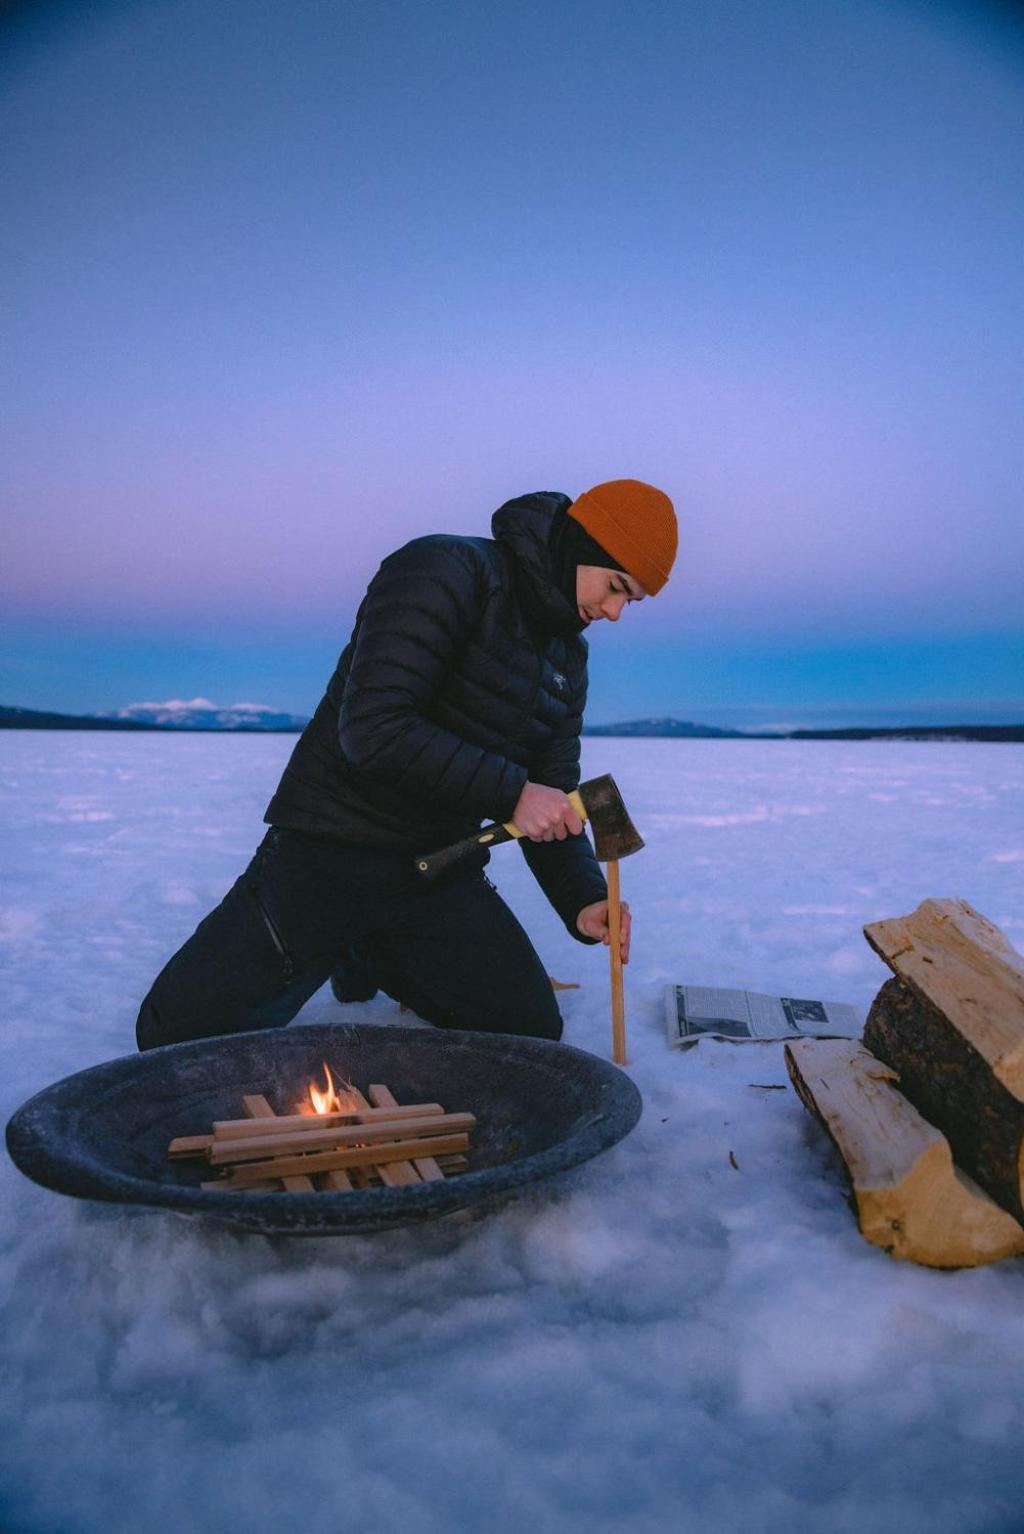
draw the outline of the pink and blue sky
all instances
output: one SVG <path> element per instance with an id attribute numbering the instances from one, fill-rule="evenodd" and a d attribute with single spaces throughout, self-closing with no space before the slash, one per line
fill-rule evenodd
<path id="1" fill-rule="evenodd" d="M 547 487 L 574 495 L 606 477 L 643 477 L 674 496 L 682 519 L 678 572 L 658 600 L 592 632 L 591 723 L 658 713 L 741 725 L 1024 720 L 1024 261 L 1024 25 L 1009 5 L 880 0 L 101 0 L 92 5 L 13 5 L 0 18 L 3 594 L 5 641 L 0 703 L 83 712 L 195 694 L 311 713 L 345 639 L 366 582 L 389 549 L 426 531 L 487 533 L 491 511 L 510 496 Z"/>

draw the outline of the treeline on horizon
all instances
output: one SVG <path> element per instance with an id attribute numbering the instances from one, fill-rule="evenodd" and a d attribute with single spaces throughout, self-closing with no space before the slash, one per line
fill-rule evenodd
<path id="1" fill-rule="evenodd" d="M 829 729 L 802 729 L 783 732 L 763 732 L 723 729 L 667 718 L 662 718 L 583 727 L 584 737 L 744 740 L 850 740 L 886 739 L 957 740 L 1024 743 L 1024 725 L 975 725 L 860 727 Z M 0 706 L 0 729 L 86 730 L 176 733 L 299 734 L 302 727 L 249 724 L 230 725 L 166 724 Z"/>

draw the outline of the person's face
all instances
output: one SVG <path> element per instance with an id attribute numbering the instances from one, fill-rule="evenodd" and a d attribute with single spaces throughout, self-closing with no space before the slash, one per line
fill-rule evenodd
<path id="1" fill-rule="evenodd" d="M 579 615 L 588 623 L 604 618 L 614 622 L 618 621 L 627 603 L 643 600 L 647 593 L 642 585 L 631 575 L 621 571 L 589 565 L 577 565 L 576 590 Z"/>

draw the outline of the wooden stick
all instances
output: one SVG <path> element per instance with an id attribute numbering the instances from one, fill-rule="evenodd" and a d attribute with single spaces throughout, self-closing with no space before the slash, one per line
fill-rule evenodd
<path id="1" fill-rule="evenodd" d="M 368 1170 L 369 1174 L 378 1179 L 386 1186 L 400 1186 L 407 1185 L 420 1181 L 420 1176 L 411 1159 L 380 1165 L 376 1164 Z M 350 1093 L 360 1106 L 363 1113 L 368 1115 L 376 1111 L 367 1099 L 356 1088 L 350 1088 Z"/>
<path id="2" fill-rule="evenodd" d="M 317 1181 L 321 1191 L 345 1191 L 379 1185 L 382 1180 L 376 1173 L 376 1168 L 335 1169 L 318 1175 Z M 207 1182 L 201 1186 L 217 1190 L 234 1187 L 238 1191 L 268 1191 L 279 1187 L 279 1179 L 272 1179 L 259 1182 L 233 1184 L 231 1180 L 224 1178 Z M 439 1157 L 437 1163 L 440 1175 L 454 1176 L 465 1170 L 468 1164 L 465 1154 L 452 1153 Z M 390 1172 L 402 1167 L 404 1163 L 389 1163 L 387 1170 Z M 418 1158 L 417 1165 L 429 1165 L 433 1158 Z M 295 1178 L 296 1183 L 304 1180 Z"/>
<path id="3" fill-rule="evenodd" d="M 335 1126 L 397 1118 L 416 1118 L 440 1115 L 445 1111 L 439 1103 L 424 1103 L 404 1106 L 395 1105 L 394 1109 L 369 1107 L 339 1113 L 277 1116 L 261 1120 L 260 1135 L 293 1134 Z M 254 1137 L 251 1119 L 215 1121 L 212 1134 L 178 1137 L 169 1143 L 168 1155 L 176 1160 L 205 1155 L 215 1142 L 227 1139 L 248 1139 Z"/>
<path id="4" fill-rule="evenodd" d="M 353 1180 L 357 1187 L 376 1187 L 380 1182 L 386 1187 L 403 1187 L 407 1183 L 417 1183 L 418 1179 L 417 1171 L 410 1161 L 394 1161 L 384 1166 L 358 1166 L 353 1168 Z M 348 1092 L 362 1115 L 374 1111 L 358 1087 L 349 1085 Z"/>
<path id="5" fill-rule="evenodd" d="M 213 1136 L 209 1134 L 174 1138 L 168 1146 L 168 1155 L 175 1159 L 183 1159 L 205 1155 L 207 1151 L 213 1142 Z M 248 1131 L 251 1136 L 252 1129 L 251 1122 L 248 1126 Z"/>
<path id="6" fill-rule="evenodd" d="M 392 1186 L 398 1185 L 396 1180 L 406 1175 L 404 1168 L 415 1175 L 411 1162 L 395 1162 L 386 1174 L 377 1164 L 353 1168 L 351 1174 L 354 1185 L 358 1188 L 375 1187 L 379 1185 Z M 361 1113 L 368 1113 L 372 1106 L 359 1090 L 350 1084 L 346 1091 Z"/>
<path id="7" fill-rule="evenodd" d="M 244 1163 L 233 1167 L 231 1176 L 223 1182 L 203 1183 L 202 1187 L 239 1186 L 263 1181 L 269 1177 L 282 1178 L 343 1168 L 378 1166 L 392 1162 L 413 1159 L 419 1156 L 468 1151 L 468 1134 L 454 1133 L 421 1140 L 310 1153 L 305 1156 L 293 1155 L 256 1163 Z"/>
<path id="8" fill-rule="evenodd" d="M 474 1115 L 462 1113 L 410 1119 L 387 1119 L 371 1124 L 344 1125 L 297 1134 L 256 1136 L 246 1139 L 230 1139 L 214 1141 L 206 1154 L 212 1164 L 247 1161 L 307 1151 L 424 1138 L 428 1135 L 471 1131 L 476 1123 Z"/>
<path id="9" fill-rule="evenodd" d="M 368 1097 L 375 1107 L 381 1110 L 401 1111 L 390 1089 L 385 1084 L 371 1084 L 368 1088 Z M 423 1182 L 443 1179 L 444 1173 L 434 1157 L 425 1157 L 415 1160 L 414 1169 Z"/>
<path id="10" fill-rule="evenodd" d="M 248 1117 L 262 1120 L 276 1118 L 274 1111 L 266 1097 L 261 1094 L 243 1095 L 243 1109 Z M 295 1193 L 315 1191 L 314 1185 L 308 1175 L 300 1173 L 281 1178 L 286 1191 Z M 208 1186 L 201 1183 L 201 1187 Z"/>
<path id="11" fill-rule="evenodd" d="M 312 1113 L 306 1114 L 279 1115 L 260 1129 L 263 1133 L 292 1133 L 361 1122 L 371 1123 L 378 1120 L 426 1117 L 433 1117 L 444 1113 L 444 1109 L 439 1103 L 418 1103 L 402 1106 L 394 1105 L 391 1111 L 371 1105 L 322 1114 Z M 244 1118 L 238 1120 L 216 1121 L 212 1126 L 214 1139 L 252 1137 L 252 1120 Z"/>
<path id="12" fill-rule="evenodd" d="M 420 1183 L 422 1180 L 412 1161 L 400 1161 L 400 1162 L 379 1164 L 376 1169 L 383 1183 L 387 1186 L 402 1186 Z"/>
<path id="13" fill-rule="evenodd" d="M 621 909 L 619 867 L 617 859 L 610 859 L 607 866 L 612 1018 L 613 1061 L 620 1065 L 627 1064 L 621 944 Z"/>
<path id="14" fill-rule="evenodd" d="M 353 1187 L 352 1179 L 344 1169 L 336 1168 L 323 1174 L 320 1183 L 320 1188 L 325 1191 L 351 1191 Z"/>

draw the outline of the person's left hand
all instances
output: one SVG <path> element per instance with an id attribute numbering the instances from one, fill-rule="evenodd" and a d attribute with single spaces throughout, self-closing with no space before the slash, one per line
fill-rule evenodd
<path id="1" fill-rule="evenodd" d="M 576 923 L 578 929 L 584 936 L 602 941 L 606 945 L 610 946 L 608 901 L 604 900 L 584 907 L 578 914 Z M 621 906 L 620 939 L 620 951 L 623 965 L 629 962 L 631 932 L 631 918 L 628 904 L 622 901 Z"/>

